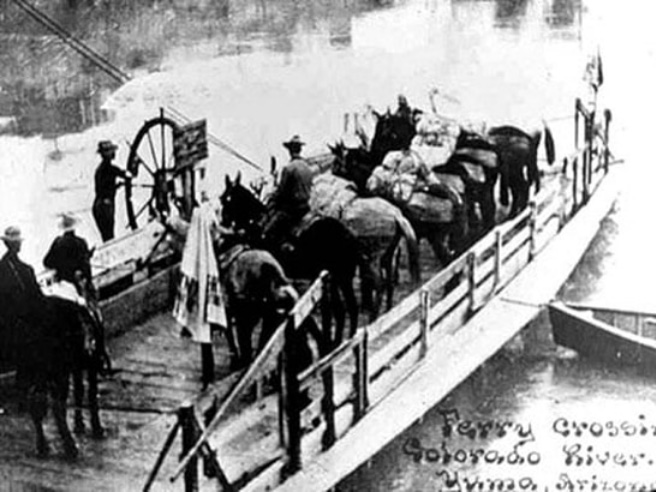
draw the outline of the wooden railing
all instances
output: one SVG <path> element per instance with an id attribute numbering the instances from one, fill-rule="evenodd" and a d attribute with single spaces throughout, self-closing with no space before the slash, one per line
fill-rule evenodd
<path id="1" fill-rule="evenodd" d="M 298 329 L 317 307 L 322 308 L 323 333 L 330 333 L 330 318 L 327 312 L 328 306 L 325 302 L 329 279 L 327 272 L 322 272 L 291 310 L 286 319 L 277 329 L 229 394 L 217 408 L 211 408 L 209 416 L 200 399 L 182 405 L 178 414 L 178 421 L 171 430 L 144 487 L 144 491 L 150 490 L 165 458 L 171 448 L 177 433 L 181 430 L 183 454 L 179 464 L 171 477 L 172 482 L 184 473 L 185 490 L 197 490 L 198 478 L 198 454 L 202 455 L 206 464 L 206 472 L 217 479 L 224 490 L 233 490 L 223 471 L 216 453 L 208 441 L 228 414 L 241 400 L 245 398 L 254 386 L 259 386 L 263 378 L 274 373 L 278 373 L 280 390 L 278 396 L 279 445 L 273 458 L 277 459 L 286 456 L 288 473 L 293 473 L 300 465 L 300 444 L 301 438 L 300 415 L 300 388 L 296 381 L 295 366 L 291 363 Z M 208 416 L 206 425 L 201 424 L 199 413 Z M 207 400 L 208 395 L 204 395 L 203 401 Z"/>
<path id="2" fill-rule="evenodd" d="M 228 407 L 262 376 L 265 367 L 279 367 L 281 376 L 278 410 L 279 426 L 279 445 L 266 462 L 252 462 L 250 480 L 256 477 L 259 484 L 276 484 L 304 466 L 302 456 L 311 456 L 331 446 L 416 369 L 440 340 L 455 333 L 533 260 L 570 218 L 589 198 L 609 168 L 608 129 L 610 114 L 606 113 L 604 127 L 595 128 L 593 112 L 587 112 L 577 100 L 576 132 L 581 117 L 587 129 L 582 147 L 563 159 L 563 167 L 570 175 L 566 182 L 562 175 L 550 180 L 518 216 L 496 227 L 459 257 L 371 324 L 359 328 L 353 337 L 338 346 L 319 354 L 319 360 L 299 374 L 289 362 L 292 355 L 289 342 L 298 326 L 323 299 L 325 276 L 317 281 L 296 306 L 285 324 L 278 329 L 263 351 L 204 430 L 195 436 L 195 444 L 188 446 L 172 478 L 196 468 L 195 457 L 198 453 L 211 454 L 207 440 L 217 428 Z M 299 407 L 299 395 L 305 392 L 320 393 L 304 410 Z M 230 483 L 221 482 L 226 491 L 237 484 L 234 480 Z M 187 490 L 192 490 L 193 481 L 185 479 Z M 246 485 L 248 479 L 236 485 Z M 325 323 L 324 331 L 331 328 Z"/>

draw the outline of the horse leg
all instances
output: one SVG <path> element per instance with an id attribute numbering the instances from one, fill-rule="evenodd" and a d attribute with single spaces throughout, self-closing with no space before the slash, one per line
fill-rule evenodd
<path id="1" fill-rule="evenodd" d="M 335 334 L 333 338 L 335 346 L 339 346 L 342 341 L 345 322 L 345 313 L 342 299 L 338 288 L 336 279 L 331 279 L 330 286 L 330 298 L 332 315 L 335 321 Z"/>
<path id="2" fill-rule="evenodd" d="M 238 338 L 236 334 L 237 326 L 236 322 L 233 316 L 228 313 L 228 326 L 226 332 L 226 337 L 230 354 L 231 360 L 230 365 L 230 369 L 234 370 L 238 368 L 240 363 L 241 357 L 241 349 L 238 343 Z"/>
<path id="3" fill-rule="evenodd" d="M 67 458 L 74 459 L 78 457 L 79 453 L 77 446 L 70 432 L 66 418 L 66 402 L 68 391 L 68 385 L 69 373 L 62 373 L 55 376 L 52 382 L 53 386 L 51 391 L 53 402 L 53 413 L 60 437 L 62 438 L 64 450 Z"/>
<path id="4" fill-rule="evenodd" d="M 362 302 L 364 309 L 370 313 L 370 318 L 374 319 L 377 314 L 377 308 L 378 302 L 374 301 L 375 294 L 376 296 L 377 283 L 375 279 L 375 273 L 371 266 L 371 264 L 364 259 L 360 269 L 361 288 Z"/>
<path id="5" fill-rule="evenodd" d="M 340 282 L 340 289 L 343 293 L 347 311 L 349 316 L 350 324 L 350 337 L 354 336 L 358 325 L 358 308 L 357 301 L 351 279 L 345 279 Z"/>
<path id="6" fill-rule="evenodd" d="M 82 410 L 84 393 L 83 370 L 81 367 L 75 367 L 72 372 L 73 382 L 73 390 L 75 406 L 74 415 L 74 432 L 77 434 L 83 434 L 85 430 L 85 427 Z"/>
<path id="7" fill-rule="evenodd" d="M 43 430 L 43 420 L 47 412 L 47 387 L 45 382 L 38 382 L 31 385 L 27 390 L 27 404 L 29 412 L 33 422 L 36 434 L 36 449 L 38 457 L 46 457 L 49 453 L 49 446 Z"/>
<path id="8" fill-rule="evenodd" d="M 262 320 L 262 328 L 258 343 L 258 352 L 261 351 L 274 333 L 276 329 L 284 320 L 284 316 L 280 316 L 274 306 L 268 306 L 261 308 L 263 313 Z"/>
<path id="9" fill-rule="evenodd" d="M 98 367 L 94 362 L 90 362 L 87 372 L 88 386 L 88 396 L 92 434 L 94 438 L 102 438 L 104 435 L 104 429 L 101 423 L 99 415 L 98 396 Z"/>
<path id="10" fill-rule="evenodd" d="M 398 250 L 398 246 L 401 236 L 397 235 L 391 245 L 383 255 L 380 262 L 381 264 L 381 270 L 383 273 L 383 281 L 386 297 L 386 310 L 390 310 L 393 305 L 393 301 L 395 282 L 397 281 L 395 267 L 395 255 Z"/>
<path id="11" fill-rule="evenodd" d="M 238 341 L 241 352 L 239 362 L 240 367 L 248 365 L 252 360 L 252 333 L 260 318 L 262 313 L 251 305 L 246 304 L 243 308 L 237 309 L 241 312 L 235 316 L 235 325 L 236 325 Z"/>

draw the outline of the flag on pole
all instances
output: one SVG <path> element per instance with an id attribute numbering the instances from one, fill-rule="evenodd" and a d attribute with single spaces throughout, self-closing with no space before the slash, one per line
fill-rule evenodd
<path id="1" fill-rule="evenodd" d="M 203 204 L 194 209 L 183 252 L 181 267 L 181 279 L 173 309 L 173 315 L 176 321 L 182 328 L 182 334 L 191 336 L 194 341 L 201 343 L 211 343 L 211 326 L 216 325 L 227 328 L 227 318 L 219 278 L 218 264 L 214 252 L 212 238 L 212 229 L 218 224 L 218 219 L 209 204 Z"/>

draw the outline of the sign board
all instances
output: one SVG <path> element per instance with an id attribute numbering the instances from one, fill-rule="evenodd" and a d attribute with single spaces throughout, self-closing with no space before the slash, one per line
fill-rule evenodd
<path id="1" fill-rule="evenodd" d="M 206 128 L 207 124 L 205 119 L 176 128 L 173 133 L 173 148 L 176 168 L 180 169 L 188 166 L 192 166 L 199 161 L 208 157 L 207 133 Z"/>

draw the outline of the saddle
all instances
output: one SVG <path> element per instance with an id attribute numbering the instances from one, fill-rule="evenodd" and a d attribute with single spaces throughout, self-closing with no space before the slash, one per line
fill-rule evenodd
<path id="1" fill-rule="evenodd" d="M 321 218 L 321 216 L 313 211 L 311 210 L 305 214 L 297 224 L 292 227 L 290 231 L 290 235 L 293 240 L 297 240 L 312 224 Z"/>

